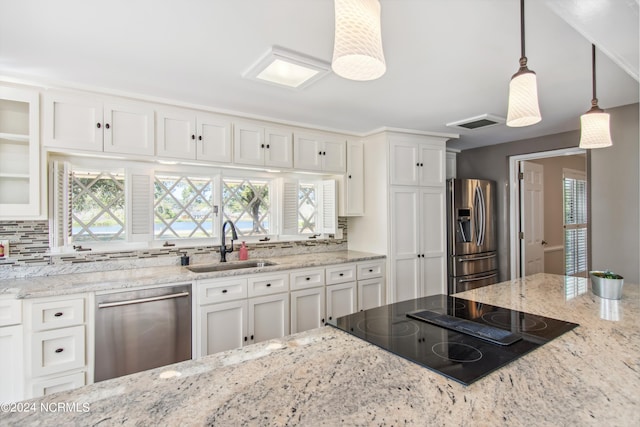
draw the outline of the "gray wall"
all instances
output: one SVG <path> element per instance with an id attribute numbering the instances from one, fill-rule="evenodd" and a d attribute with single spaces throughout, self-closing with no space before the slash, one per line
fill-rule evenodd
<path id="1" fill-rule="evenodd" d="M 592 219 L 593 265 L 598 266 L 606 261 L 607 267 L 613 269 L 622 262 L 627 265 L 621 274 L 627 274 L 627 281 L 638 283 L 638 266 L 640 258 L 638 247 L 639 232 L 638 227 L 639 188 L 638 167 L 639 163 L 638 148 L 638 104 L 606 110 L 611 114 L 611 124 L 614 147 L 592 151 L 592 157 L 598 158 L 593 165 L 594 173 L 592 180 Z M 577 147 L 579 143 L 580 130 L 568 132 L 463 151 L 457 155 L 457 177 L 462 178 L 474 178 L 491 179 L 497 181 L 498 244 L 500 280 L 510 279 L 509 208 L 509 192 L 508 185 L 510 156 L 548 151 L 566 148 Z M 603 210 L 611 210 L 613 206 L 620 206 L 622 202 L 629 211 L 611 215 Z M 608 189 L 612 185 L 619 185 L 615 192 Z M 603 165 L 613 165 L 606 173 Z M 633 265 L 635 273 L 626 273 Z"/>
<path id="2" fill-rule="evenodd" d="M 627 283 L 640 283 L 640 195 L 639 191 L 640 185 L 639 167 L 640 163 L 639 134 L 639 114 L 638 103 L 628 106 L 607 110 L 611 116 L 610 121 L 613 146 L 603 149 L 592 150 L 590 166 L 591 188 L 591 245 L 593 269 L 610 269 L 622 275 Z"/>

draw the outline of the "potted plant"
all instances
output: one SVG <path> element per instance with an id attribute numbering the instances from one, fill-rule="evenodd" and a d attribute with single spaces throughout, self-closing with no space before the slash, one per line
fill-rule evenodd
<path id="1" fill-rule="evenodd" d="M 594 294 L 602 298 L 609 299 L 620 299 L 622 295 L 623 281 L 623 277 L 606 269 L 605 271 L 591 271 L 590 273 L 592 285 L 592 290 Z"/>

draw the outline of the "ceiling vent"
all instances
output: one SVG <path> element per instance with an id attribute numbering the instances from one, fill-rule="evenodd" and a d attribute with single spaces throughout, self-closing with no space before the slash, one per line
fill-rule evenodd
<path id="1" fill-rule="evenodd" d="M 505 123 L 505 118 L 489 114 L 485 114 L 453 122 L 447 123 L 446 126 L 460 129 L 469 130 L 475 130 L 479 129 L 493 126 Z"/>

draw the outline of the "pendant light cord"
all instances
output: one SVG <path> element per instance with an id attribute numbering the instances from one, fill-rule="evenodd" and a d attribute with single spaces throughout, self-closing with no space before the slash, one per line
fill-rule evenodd
<path id="1" fill-rule="evenodd" d="M 519 63 L 520 63 L 521 70 L 526 69 L 527 63 L 527 59 L 525 53 L 525 29 L 524 6 L 524 0 L 520 0 L 520 15 L 521 37 L 521 55 Z"/>
<path id="2" fill-rule="evenodd" d="M 592 44 L 592 89 L 593 95 L 592 102 L 592 106 L 597 106 L 598 100 L 597 101 L 596 88 L 596 49 L 594 44 Z"/>

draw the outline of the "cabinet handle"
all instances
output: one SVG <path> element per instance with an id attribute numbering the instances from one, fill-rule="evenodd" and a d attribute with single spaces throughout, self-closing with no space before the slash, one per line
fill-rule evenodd
<path id="1" fill-rule="evenodd" d="M 426 255 L 422 254 L 421 257 L 424 258 L 425 256 Z"/>
<path id="2" fill-rule="evenodd" d="M 202 141 L 202 137 L 200 134 L 198 137 L 199 142 L 200 141 Z"/>
<path id="3" fill-rule="evenodd" d="M 110 129 L 110 125 L 107 123 L 106 122 L 105 127 L 106 129 Z"/>
<path id="4" fill-rule="evenodd" d="M 369 272 L 372 273 L 373 271 L 373 269 L 369 269 Z"/>
<path id="5" fill-rule="evenodd" d="M 267 283 L 266 286 L 267 287 L 271 287 L 271 283 Z"/>
<path id="6" fill-rule="evenodd" d="M 55 353 L 60 353 L 64 351 L 64 350 L 63 348 L 59 348 L 55 350 Z"/>
<path id="7" fill-rule="evenodd" d="M 310 277 L 306 277 L 305 281 L 306 280 L 309 281 L 310 279 Z"/>
<path id="8" fill-rule="evenodd" d="M 326 152 L 322 152 L 324 153 L 322 154 L 326 156 Z"/>
<path id="9" fill-rule="evenodd" d="M 251 335 L 250 338 L 252 340 L 254 340 L 254 335 Z"/>
<path id="10" fill-rule="evenodd" d="M 353 177 L 350 175 L 348 175 L 348 178 L 350 179 Z"/>
<path id="11" fill-rule="evenodd" d="M 425 165 L 422 163 L 420 163 L 420 166 L 422 167 Z"/>
<path id="12" fill-rule="evenodd" d="M 322 324 L 325 324 L 325 319 L 323 319 L 325 318 L 321 319 Z"/>
<path id="13" fill-rule="evenodd" d="M 63 312 L 57 312 L 53 315 L 56 317 L 61 317 L 63 314 Z"/>
<path id="14" fill-rule="evenodd" d="M 248 339 L 248 337 L 245 336 L 244 339 L 245 343 Z"/>
<path id="15" fill-rule="evenodd" d="M 261 148 L 265 149 L 263 148 L 265 148 L 265 144 L 261 144 Z"/>
<path id="16" fill-rule="evenodd" d="M 266 148 L 269 149 L 270 147 L 269 143 L 268 145 L 267 143 Z"/>
<path id="17" fill-rule="evenodd" d="M 340 277 L 344 276 L 344 273 L 339 273 L 339 275 Z"/>
<path id="18" fill-rule="evenodd" d="M 97 124 L 97 128 L 100 129 L 101 127 L 101 123 L 98 122 Z"/>
<path id="19" fill-rule="evenodd" d="M 223 294 L 227 293 L 227 289 L 225 289 L 223 290 L 222 291 Z"/>
<path id="20" fill-rule="evenodd" d="M 321 150 L 318 154 L 318 155 L 322 155 L 322 151 Z"/>
<path id="21" fill-rule="evenodd" d="M 191 136 L 192 140 L 195 140 L 195 134 L 192 134 Z"/>
<path id="22" fill-rule="evenodd" d="M 416 163 L 416 166 L 419 167 L 420 165 L 420 163 Z"/>
<path id="23" fill-rule="evenodd" d="M 332 320 L 332 316 L 329 316 L 329 320 Z"/>

